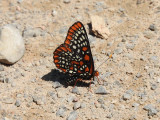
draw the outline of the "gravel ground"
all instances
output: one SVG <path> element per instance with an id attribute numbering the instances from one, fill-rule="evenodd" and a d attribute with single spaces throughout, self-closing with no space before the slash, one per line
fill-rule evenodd
<path id="1" fill-rule="evenodd" d="M 96 120 L 105 120 L 109 119 L 118 120 L 147 120 L 149 119 L 156 120 L 160 119 L 160 33 L 160 0 L 100 0 L 50 0 L 4 0 L 0 2 L 0 25 L 12 24 L 20 30 L 25 42 L 26 51 L 22 59 L 13 65 L 8 66 L 4 65 L 0 65 L 0 120 L 61 120 L 65 119 L 70 120 Z M 98 83 L 96 78 L 91 85 L 91 92 L 87 86 L 76 86 L 74 89 L 73 86 L 64 87 L 61 83 L 57 82 L 61 73 L 58 72 L 53 62 L 53 52 L 58 46 L 64 42 L 68 29 L 75 21 L 81 21 L 85 27 L 88 34 L 89 28 L 88 24 L 91 23 L 90 15 L 97 15 L 103 18 L 108 26 L 111 34 L 108 39 L 101 39 L 89 34 L 90 43 L 95 66 L 100 73 L 100 83 Z M 106 62 L 105 61 L 111 53 L 114 56 Z"/>

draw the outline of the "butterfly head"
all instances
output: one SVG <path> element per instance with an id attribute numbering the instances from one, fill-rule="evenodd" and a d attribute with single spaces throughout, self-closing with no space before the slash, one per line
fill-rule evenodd
<path id="1" fill-rule="evenodd" d="M 97 71 L 95 71 L 94 74 L 94 76 L 99 76 L 99 72 Z"/>

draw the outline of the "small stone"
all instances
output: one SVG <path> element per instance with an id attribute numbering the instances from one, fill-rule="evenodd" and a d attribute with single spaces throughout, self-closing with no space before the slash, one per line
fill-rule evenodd
<path id="1" fill-rule="evenodd" d="M 72 93 L 76 93 L 76 94 L 80 95 L 80 94 L 79 90 L 77 86 L 76 86 L 72 89 Z"/>
<path id="2" fill-rule="evenodd" d="M 102 86 L 99 86 L 97 90 L 94 92 L 97 94 L 107 94 L 106 88 Z"/>
<path id="3" fill-rule="evenodd" d="M 152 84 L 151 86 L 151 90 L 155 90 L 157 87 L 157 85 L 156 84 Z"/>
<path id="4" fill-rule="evenodd" d="M 157 82 L 160 83 L 160 78 L 159 79 L 158 77 Z"/>
<path id="5" fill-rule="evenodd" d="M 104 100 L 101 98 L 100 98 L 97 100 L 100 104 L 104 104 Z"/>
<path id="6" fill-rule="evenodd" d="M 120 48 L 117 49 L 113 52 L 116 54 L 120 54 L 124 51 Z"/>
<path id="7" fill-rule="evenodd" d="M 5 78 L 4 81 L 4 83 L 12 83 L 12 79 L 10 78 Z"/>
<path id="8" fill-rule="evenodd" d="M 52 10 L 52 15 L 53 17 L 57 15 L 57 11 L 56 10 Z"/>
<path id="9" fill-rule="evenodd" d="M 128 43 L 127 45 L 126 43 L 126 48 L 129 49 L 133 50 L 135 46 L 134 44 Z"/>
<path id="10" fill-rule="evenodd" d="M 21 104 L 20 100 L 16 100 L 15 106 L 19 107 Z"/>
<path id="11" fill-rule="evenodd" d="M 148 111 L 148 116 L 152 116 L 156 115 L 158 111 L 150 104 L 149 104 L 145 106 L 144 107 L 143 109 Z"/>
<path id="12" fill-rule="evenodd" d="M 137 5 L 142 3 L 142 0 L 137 0 L 137 4 L 136 2 Z"/>
<path id="13" fill-rule="evenodd" d="M 17 0 L 17 3 L 21 4 L 20 3 L 24 1 L 22 0 Z"/>
<path id="14" fill-rule="evenodd" d="M 4 69 L 2 65 L 0 65 L 0 71 L 4 71 Z"/>
<path id="15" fill-rule="evenodd" d="M 80 104 L 79 102 L 76 102 L 73 107 L 74 111 L 75 110 L 79 109 L 81 105 Z"/>
<path id="16" fill-rule="evenodd" d="M 50 96 L 54 101 L 57 97 L 57 96 L 54 92 L 50 91 L 52 92 L 48 92 L 47 95 Z"/>
<path id="17" fill-rule="evenodd" d="M 131 99 L 131 95 L 127 93 L 126 92 L 123 96 L 123 100 L 127 100 Z"/>
<path id="18" fill-rule="evenodd" d="M 12 120 L 6 117 L 5 117 L 0 120 Z"/>
<path id="19" fill-rule="evenodd" d="M 151 31 L 145 31 L 143 34 L 145 35 L 143 36 L 149 39 L 151 39 L 155 37 L 155 33 Z"/>
<path id="20" fill-rule="evenodd" d="M 149 28 L 151 31 L 155 31 L 156 29 L 155 25 L 153 24 L 152 23 L 149 27 Z"/>
<path id="21" fill-rule="evenodd" d="M 67 4 L 70 3 L 70 0 L 63 0 L 63 2 Z"/>
<path id="22" fill-rule="evenodd" d="M 1 101 L 4 103 L 9 104 L 13 104 L 14 103 L 14 99 L 12 98 L 5 98 Z"/>
<path id="23" fill-rule="evenodd" d="M 67 120 L 77 120 L 78 118 L 77 112 L 76 111 L 72 111 L 74 112 L 71 112 L 69 116 L 68 115 Z"/>
<path id="24" fill-rule="evenodd" d="M 141 104 L 135 103 L 134 103 L 133 102 L 132 107 L 136 107 L 135 108 L 139 106 Z"/>
<path id="25" fill-rule="evenodd" d="M 64 117 L 65 116 L 66 108 L 67 107 L 61 106 L 56 113 L 56 116 Z"/>
<path id="26" fill-rule="evenodd" d="M 64 35 L 67 31 L 69 29 L 65 26 L 63 27 L 59 30 L 59 33 Z"/>
<path id="27" fill-rule="evenodd" d="M 43 95 L 42 97 L 36 96 L 31 97 L 33 98 L 33 102 L 34 102 L 38 105 L 42 105 L 46 103 L 46 99 Z"/>
<path id="28" fill-rule="evenodd" d="M 104 104 L 101 104 L 101 109 L 102 107 L 105 111 L 107 108 Z"/>
<path id="29" fill-rule="evenodd" d="M 123 37 L 122 42 L 126 42 L 126 38 L 125 40 Z"/>
<path id="30" fill-rule="evenodd" d="M 62 86 L 58 81 L 55 81 L 52 86 L 54 88 L 58 88 Z"/>

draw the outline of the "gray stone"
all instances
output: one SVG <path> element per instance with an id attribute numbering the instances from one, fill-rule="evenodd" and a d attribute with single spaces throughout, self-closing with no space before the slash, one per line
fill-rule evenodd
<path id="1" fill-rule="evenodd" d="M 0 120 L 12 120 L 6 117 L 5 117 Z"/>
<path id="2" fill-rule="evenodd" d="M 68 117 L 67 116 L 67 120 L 77 120 L 78 119 L 78 115 L 76 111 L 72 111 Z"/>
<path id="3" fill-rule="evenodd" d="M 144 107 L 143 109 L 148 111 L 148 116 L 152 116 L 156 115 L 158 111 L 151 105 L 153 104 L 149 104 L 145 106 Z"/>
<path id="4" fill-rule="evenodd" d="M 126 92 L 123 96 L 123 100 L 127 100 L 131 99 L 131 95 L 127 93 Z"/>
<path id="5" fill-rule="evenodd" d="M 21 101 L 20 100 L 16 100 L 15 105 L 15 106 L 20 107 L 21 103 Z"/>
<path id="6" fill-rule="evenodd" d="M 97 90 L 94 92 L 97 94 L 107 94 L 106 88 L 102 86 L 99 86 Z"/>
<path id="7" fill-rule="evenodd" d="M 68 3 L 70 3 L 70 0 L 63 0 L 63 2 L 67 4 Z"/>
<path id="8" fill-rule="evenodd" d="M 72 89 L 72 93 L 78 94 L 79 95 L 80 94 L 79 90 L 77 86 L 76 86 Z"/>
<path id="9" fill-rule="evenodd" d="M 107 108 L 104 104 L 101 104 L 101 109 L 102 107 L 105 111 Z"/>
<path id="10" fill-rule="evenodd" d="M 76 102 L 73 107 L 74 111 L 75 110 L 79 109 L 81 105 L 80 104 L 79 102 Z"/>
<path id="11" fill-rule="evenodd" d="M 55 81 L 52 86 L 54 88 L 58 88 L 62 86 L 58 81 Z"/>
<path id="12" fill-rule="evenodd" d="M 117 49 L 113 52 L 116 54 L 120 54 L 124 51 L 120 48 Z"/>
<path id="13" fill-rule="evenodd" d="M 157 85 L 156 84 L 152 84 L 151 86 L 151 90 L 155 90 L 157 87 Z"/>
<path id="14" fill-rule="evenodd" d="M 57 99 L 57 95 L 53 92 L 52 91 L 47 93 L 49 97 L 50 96 L 53 100 Z"/>
<path id="15" fill-rule="evenodd" d="M 65 25 L 64 27 L 62 27 L 59 31 L 59 33 L 64 35 L 64 33 L 65 35 L 68 29 Z"/>
<path id="16" fill-rule="evenodd" d="M 23 32 L 23 37 L 27 38 L 30 37 L 44 36 L 45 34 L 45 32 L 39 28 L 26 28 Z"/>
<path id="17" fill-rule="evenodd" d="M 43 96 L 33 96 L 32 99 L 33 97 L 33 102 L 34 102 L 38 105 L 42 105 L 46 103 L 46 98 Z"/>
<path id="18" fill-rule="evenodd" d="M 100 104 L 104 104 L 104 100 L 101 98 L 100 98 L 97 100 Z"/>
<path id="19" fill-rule="evenodd" d="M 52 15 L 53 17 L 57 15 L 57 11 L 56 10 L 52 10 Z"/>
<path id="20" fill-rule="evenodd" d="M 155 33 L 151 31 L 145 31 L 143 34 L 145 35 L 143 36 L 149 39 L 151 39 L 155 37 Z"/>
<path id="21" fill-rule="evenodd" d="M 129 49 L 133 50 L 135 46 L 135 45 L 131 43 L 127 43 L 129 44 L 126 44 L 126 48 Z"/>
<path id="22" fill-rule="evenodd" d="M 17 4 L 18 2 L 19 4 L 23 2 L 23 0 L 17 0 Z"/>
<path id="23" fill-rule="evenodd" d="M 0 29 L 0 62 L 2 63 L 9 64 L 13 64 L 19 60 L 20 59 L 21 59 L 24 54 L 25 50 L 24 40 L 23 39 L 18 29 L 16 28 L 12 25 L 9 24 L 4 26 Z"/>
<path id="24" fill-rule="evenodd" d="M 149 27 L 149 28 L 151 31 L 155 31 L 156 29 L 155 25 L 153 24 L 152 23 Z"/>
<path id="25" fill-rule="evenodd" d="M 4 81 L 4 83 L 12 83 L 12 79 L 10 78 L 5 78 Z"/>
<path id="26" fill-rule="evenodd" d="M 65 116 L 66 108 L 67 107 L 61 106 L 56 113 L 56 116 L 64 117 Z"/>
<path id="27" fill-rule="evenodd" d="M 137 4 L 136 2 L 137 5 L 142 3 L 142 0 L 137 0 Z"/>
<path id="28" fill-rule="evenodd" d="M 13 104 L 14 103 L 14 99 L 12 98 L 11 98 L 7 97 L 9 98 L 5 98 L 1 101 L 4 103 L 9 104 Z"/>
<path id="29" fill-rule="evenodd" d="M 4 71 L 4 69 L 2 65 L 0 65 L 0 71 Z"/>

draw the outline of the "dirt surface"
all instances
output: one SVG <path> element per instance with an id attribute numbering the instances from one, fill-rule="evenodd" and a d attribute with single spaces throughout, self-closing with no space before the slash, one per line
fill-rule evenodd
<path id="1" fill-rule="evenodd" d="M 16 0 L 4 0 L 0 2 L 0 25 L 13 24 L 21 31 L 25 42 L 26 51 L 22 59 L 13 65 L 9 66 L 1 65 L 4 70 L 0 71 L 1 80 L 0 85 L 0 118 L 3 120 L 59 120 L 65 119 L 72 120 L 78 119 L 79 120 L 108 120 L 106 119 L 121 120 L 147 120 L 149 119 L 156 120 L 160 119 L 160 33 L 160 0 L 86 0 Z M 91 86 L 92 93 L 87 86 L 79 86 L 75 87 L 77 92 L 72 92 L 73 86 L 65 87 L 55 81 L 60 77 L 56 75 L 57 69 L 53 61 L 53 52 L 58 46 L 64 42 L 68 29 L 75 21 L 81 21 L 84 25 L 89 36 L 92 53 L 96 70 L 100 71 L 99 84 L 96 77 Z M 101 39 L 89 34 L 89 25 L 91 22 L 90 15 L 97 15 L 101 17 L 105 20 L 111 34 L 108 39 Z M 107 94 L 96 94 L 95 92 L 100 86 L 107 90 Z M 112 58 L 106 61 L 106 60 L 110 54 L 114 54 Z"/>

